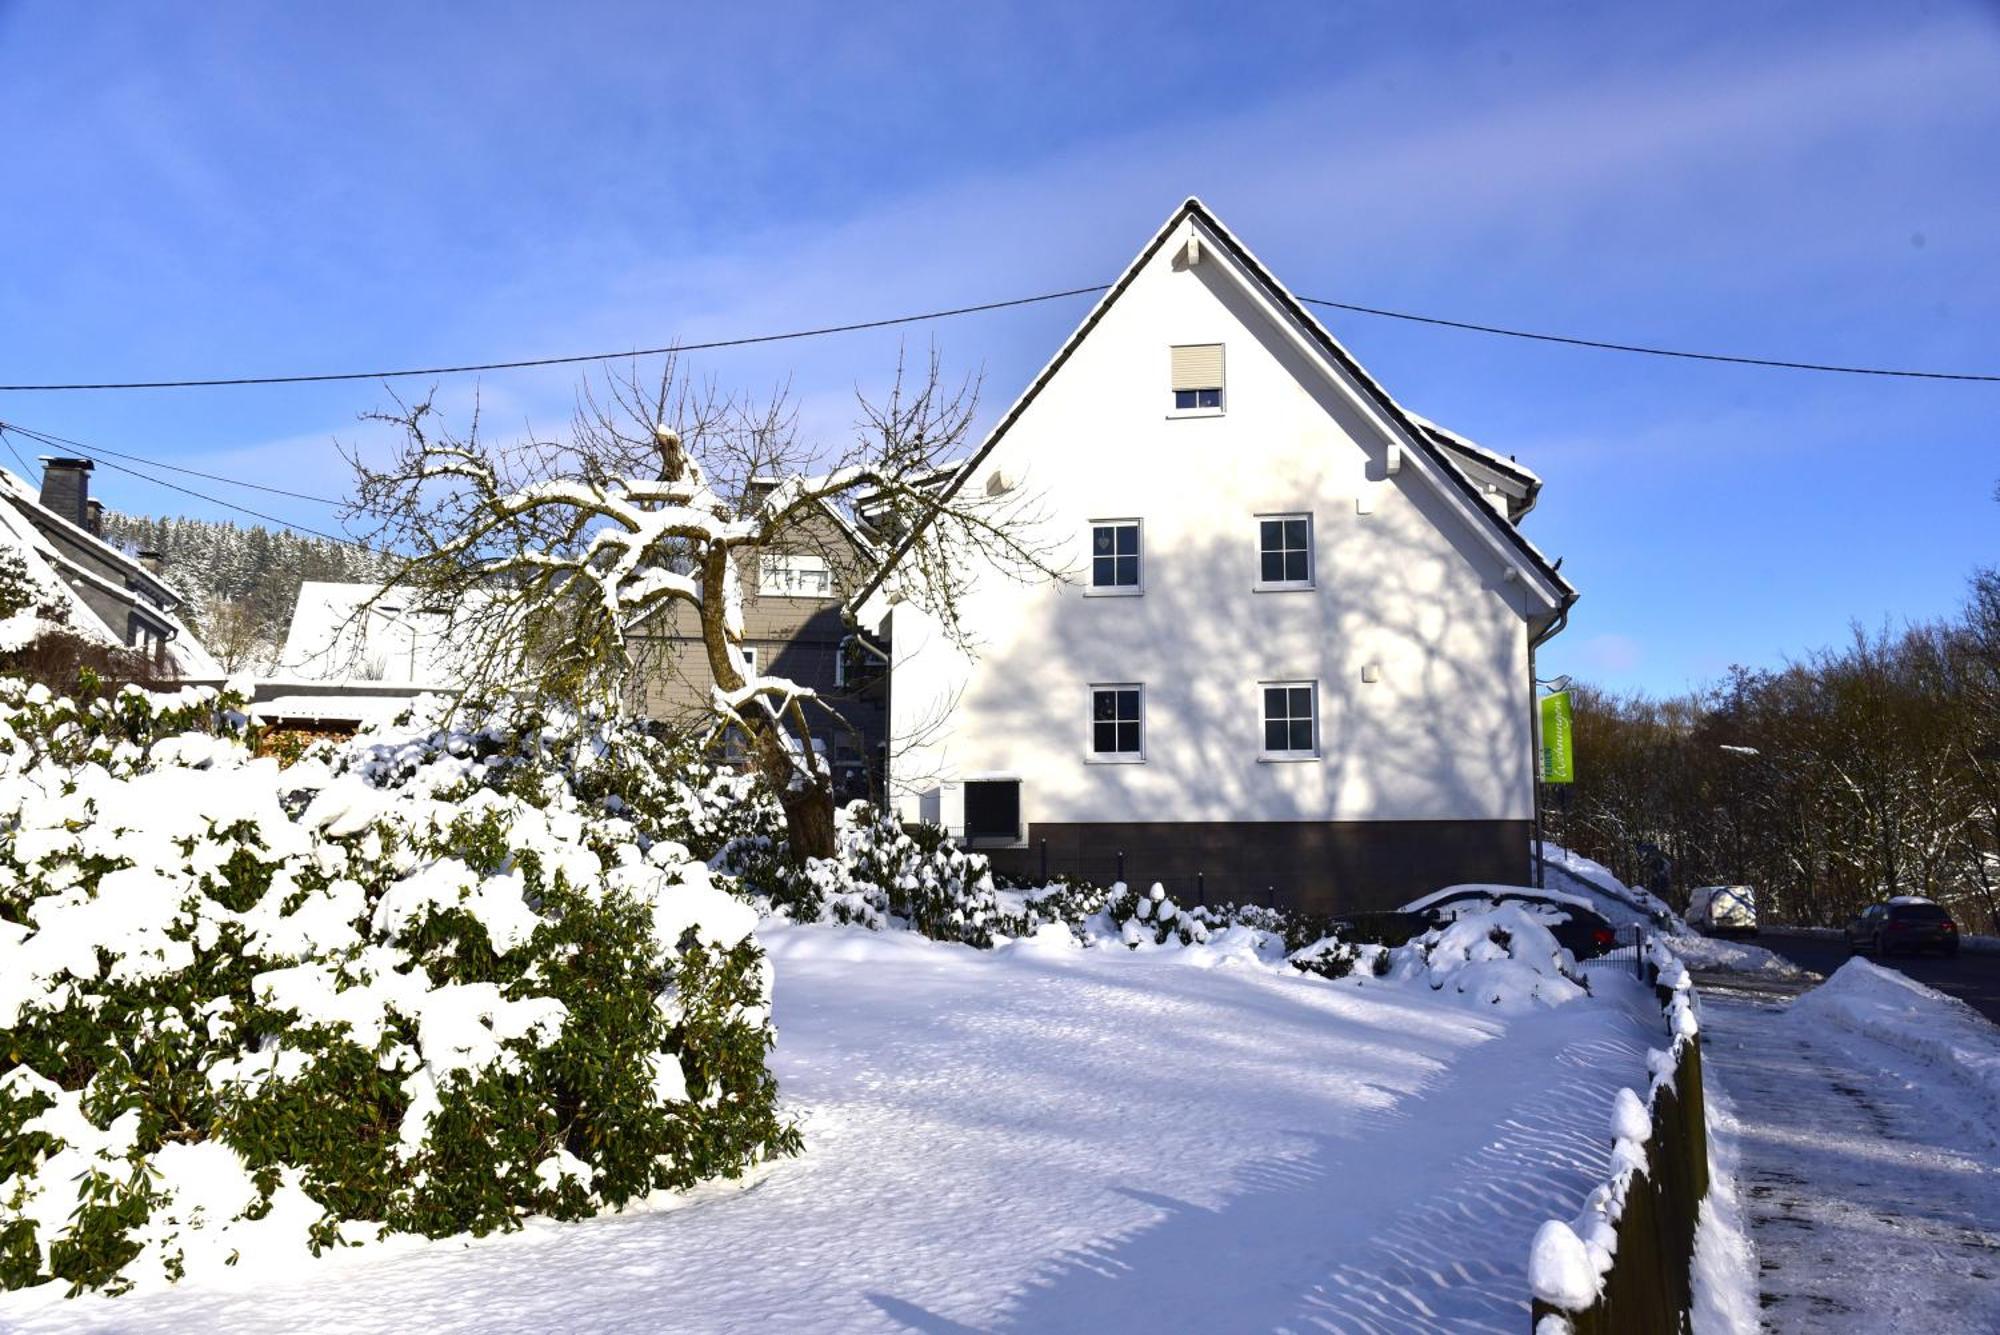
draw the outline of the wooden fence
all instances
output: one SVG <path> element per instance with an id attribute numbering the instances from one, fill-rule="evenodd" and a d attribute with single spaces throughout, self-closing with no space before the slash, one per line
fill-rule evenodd
<path id="1" fill-rule="evenodd" d="M 1688 1330 L 1692 1300 L 1692 1264 L 1700 1207 L 1710 1183 L 1700 1043 L 1685 970 L 1655 942 L 1646 950 L 1647 968 L 1659 995 L 1672 1039 L 1669 1068 L 1655 1071 L 1647 1104 L 1651 1130 L 1642 1144 L 1644 1165 L 1621 1160 L 1611 1179 L 1593 1192 L 1582 1217 L 1571 1227 L 1581 1241 L 1595 1237 L 1601 1247 L 1606 1229 L 1614 1236 L 1609 1268 L 1600 1272 L 1595 1298 L 1580 1306 L 1562 1306 L 1554 1292 L 1536 1292 L 1531 1321 L 1537 1335 L 1567 1329 L 1581 1335 L 1673 1335 Z M 1568 1325 L 1542 1324 L 1550 1316 Z"/>

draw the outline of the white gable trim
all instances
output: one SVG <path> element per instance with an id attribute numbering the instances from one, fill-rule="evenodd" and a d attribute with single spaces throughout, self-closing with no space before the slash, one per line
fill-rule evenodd
<path id="1" fill-rule="evenodd" d="M 946 502 L 957 493 L 1140 272 L 1172 237 L 1180 239 L 1170 253 L 1185 253 L 1190 265 L 1211 263 L 1210 254 L 1221 257 L 1227 271 L 1378 431 L 1386 444 L 1418 459 L 1418 473 L 1554 617 L 1576 600 L 1576 592 L 1519 531 L 1484 504 L 1463 477 L 1433 455 L 1433 447 L 1404 411 L 1254 255 L 1197 198 L 1189 197 L 1158 229 L 987 435 L 942 494 Z M 878 565 L 873 575 L 844 605 L 851 612 L 862 608 L 893 572 L 916 538 L 920 524 Z M 1202 248 L 1203 236 L 1222 239 L 1223 245 Z M 1256 271 L 1248 273 L 1237 259 L 1240 254 Z M 1346 365 L 1326 355 L 1331 346 Z"/>

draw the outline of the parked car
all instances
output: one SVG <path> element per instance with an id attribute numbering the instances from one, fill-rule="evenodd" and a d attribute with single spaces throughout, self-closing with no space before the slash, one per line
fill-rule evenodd
<path id="1" fill-rule="evenodd" d="M 1434 926 L 1446 925 L 1464 913 L 1504 904 L 1520 905 L 1542 918 L 1558 942 L 1578 960 L 1605 955 L 1618 944 L 1617 930 L 1585 899 L 1559 892 L 1499 885 L 1460 885 L 1441 890 L 1404 905 L 1400 912 L 1422 916 Z"/>
<path id="2" fill-rule="evenodd" d="M 1694 888 L 1683 920 L 1706 935 L 1717 937 L 1738 936 L 1756 936 L 1758 929 L 1755 890 L 1747 885 L 1721 885 Z"/>
<path id="3" fill-rule="evenodd" d="M 1898 951 L 1913 953 L 1933 949 L 1948 957 L 1956 956 L 1959 946 L 1959 929 L 1945 908 L 1931 900 L 1912 896 L 1899 896 L 1870 906 L 1848 923 L 1844 929 L 1848 948 L 1855 954 L 1875 954 L 1879 959 Z"/>

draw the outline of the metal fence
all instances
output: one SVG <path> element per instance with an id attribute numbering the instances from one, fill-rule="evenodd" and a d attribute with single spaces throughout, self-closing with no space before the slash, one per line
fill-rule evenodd
<path id="1" fill-rule="evenodd" d="M 1647 971 L 1644 954 L 1644 928 L 1635 925 L 1617 929 L 1617 943 L 1608 952 L 1579 961 L 1582 968 L 1596 970 L 1627 970 L 1643 980 Z"/>

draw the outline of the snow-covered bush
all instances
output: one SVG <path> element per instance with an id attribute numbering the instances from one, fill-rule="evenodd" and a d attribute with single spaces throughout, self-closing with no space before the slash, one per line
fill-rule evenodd
<path id="1" fill-rule="evenodd" d="M 1059 880 L 998 892 L 999 914 L 994 921 L 994 934 L 1014 938 L 1033 937 L 1045 927 L 1061 924 L 1085 947 L 1118 943 L 1135 949 L 1143 945 L 1198 945 L 1231 928 L 1241 928 L 1283 939 L 1292 929 L 1292 919 L 1284 911 L 1255 905 L 1181 905 L 1157 882 L 1143 889 L 1119 881 L 1107 886 Z"/>
<path id="2" fill-rule="evenodd" d="M 396 1232 L 491 1231 L 535 1212 L 569 1219 L 744 1167 L 796 1147 L 767 1070 L 769 970 L 753 937 L 754 910 L 712 884 L 706 865 L 653 826 L 678 802 L 670 773 L 638 774 L 646 755 L 623 740 L 494 717 L 478 728 L 418 727 L 315 752 L 289 769 L 249 755 L 242 718 L 209 691 L 160 698 L 132 691 L 82 707 L 0 679 L 0 1286 L 56 1281 L 114 1290 Z"/>
<path id="3" fill-rule="evenodd" d="M 742 893 L 767 911 L 803 922 L 828 921 L 874 928 L 905 927 L 935 939 L 989 948 L 1002 918 L 986 858 L 954 847 L 938 827 L 906 828 L 866 801 L 856 801 L 837 811 L 838 858 L 795 861 L 787 857 L 781 832 L 734 841 L 715 859 L 715 868 L 733 878 Z"/>
<path id="4" fill-rule="evenodd" d="M 1447 925 L 1426 932 L 1406 945 L 1390 951 L 1389 980 L 1421 982 L 1432 990 L 1461 996 L 1472 1002 L 1511 1013 L 1564 1004 L 1589 994 L 1588 983 L 1570 953 L 1558 943 L 1543 921 L 1518 905 L 1503 904 L 1463 915 Z"/>
<path id="5" fill-rule="evenodd" d="M 1338 979 L 1359 971 L 1378 977 L 1387 975 L 1393 963 L 1393 952 L 1379 945 L 1354 943 L 1335 935 L 1328 935 L 1290 953 L 1286 958 L 1296 969 L 1330 979 Z"/>
<path id="6" fill-rule="evenodd" d="M 839 841 L 842 861 L 856 891 L 867 897 L 871 888 L 879 895 L 880 908 L 932 939 L 962 942 L 983 948 L 991 945 L 1000 911 L 987 858 L 955 847 L 938 826 L 905 828 L 866 802 L 853 802 L 843 809 Z"/>

